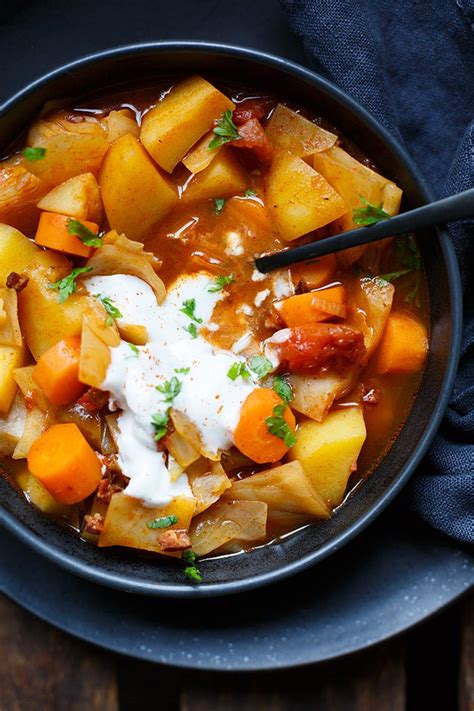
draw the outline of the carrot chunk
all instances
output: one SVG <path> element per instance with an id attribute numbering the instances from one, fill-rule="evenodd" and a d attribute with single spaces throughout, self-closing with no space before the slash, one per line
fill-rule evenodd
<path id="1" fill-rule="evenodd" d="M 55 500 L 64 504 L 73 504 L 83 500 L 93 493 L 102 478 L 101 465 L 97 456 L 75 424 L 56 424 L 47 430 L 31 447 L 27 458 L 29 470 L 44 486 Z"/>
<path id="2" fill-rule="evenodd" d="M 54 250 L 81 257 L 89 258 L 94 251 L 94 247 L 85 245 L 75 234 L 71 234 L 68 230 L 68 226 L 70 217 L 56 213 L 43 212 L 40 216 L 39 222 L 35 238 L 37 244 Z M 83 220 L 80 223 L 97 235 L 100 229 L 95 223 Z"/>
<path id="3" fill-rule="evenodd" d="M 72 336 L 59 341 L 45 352 L 39 359 L 33 371 L 33 379 L 41 389 L 48 400 L 55 405 L 66 405 L 78 399 L 88 387 L 79 381 L 80 336 Z"/>
<path id="4" fill-rule="evenodd" d="M 331 318 L 338 317 L 346 318 L 346 298 L 344 286 L 336 285 L 326 289 L 295 295 L 275 303 L 275 308 L 288 327 L 294 327 L 321 322 Z"/>
<path id="5" fill-rule="evenodd" d="M 258 388 L 251 392 L 243 404 L 241 409 L 239 422 L 234 432 L 234 444 L 243 454 L 258 463 L 269 463 L 278 461 L 285 455 L 289 448 L 283 439 L 271 433 L 266 420 L 273 417 L 275 407 L 283 406 L 283 401 L 274 391 L 267 388 Z M 290 430 L 294 434 L 296 421 L 290 407 L 285 408 L 283 418 Z"/>
<path id="6" fill-rule="evenodd" d="M 428 338 L 425 326 L 414 316 L 402 312 L 400 313 L 390 313 L 378 352 L 377 367 L 378 372 L 382 374 L 393 373 L 406 373 L 419 371 L 423 366 L 428 350 Z"/>
<path id="7" fill-rule="evenodd" d="M 295 287 L 301 285 L 309 289 L 315 289 L 320 287 L 329 282 L 335 273 L 337 265 L 335 254 L 331 254 L 309 261 L 291 266 L 291 277 Z"/>

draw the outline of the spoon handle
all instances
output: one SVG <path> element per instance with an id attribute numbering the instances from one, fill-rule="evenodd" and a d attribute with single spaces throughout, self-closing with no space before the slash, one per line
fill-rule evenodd
<path id="1" fill-rule="evenodd" d="M 403 213 L 372 225 L 366 226 L 291 249 L 255 259 L 256 267 L 262 272 L 266 273 L 279 268 L 310 259 L 393 236 L 453 221 L 474 217 L 474 187 L 463 192 Z"/>

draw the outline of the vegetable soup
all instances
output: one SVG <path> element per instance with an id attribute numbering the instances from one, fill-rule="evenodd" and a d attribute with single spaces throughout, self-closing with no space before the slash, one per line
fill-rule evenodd
<path id="1" fill-rule="evenodd" d="M 355 248 L 265 275 L 255 268 L 255 257 L 389 218 L 399 211 L 402 192 L 332 126 L 311 111 L 262 92 L 231 88 L 194 76 L 172 84 L 127 91 L 44 113 L 30 128 L 21 146 L 0 164 L 0 461 L 4 475 L 38 508 L 71 526 L 89 544 L 126 547 L 182 558 L 187 579 L 200 582 L 199 557 L 246 551 L 328 517 L 380 462 L 406 418 L 418 386 L 428 347 L 428 302 L 420 254 L 413 234 Z"/>

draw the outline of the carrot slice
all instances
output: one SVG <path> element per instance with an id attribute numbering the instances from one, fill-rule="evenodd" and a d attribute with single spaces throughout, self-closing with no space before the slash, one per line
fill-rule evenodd
<path id="1" fill-rule="evenodd" d="M 68 232 L 68 221 L 72 219 L 68 216 L 55 213 L 45 212 L 41 213 L 37 230 L 35 237 L 35 242 L 40 245 L 54 250 L 81 257 L 89 258 L 94 251 L 94 247 L 84 245 L 82 241 L 75 235 Z M 83 220 L 79 222 L 97 235 L 100 229 L 95 223 Z"/>
<path id="2" fill-rule="evenodd" d="M 336 270 L 337 265 L 336 256 L 333 254 L 329 254 L 310 261 L 291 266 L 291 277 L 295 287 L 302 282 L 305 287 L 309 289 L 317 289 L 330 281 Z"/>
<path id="3" fill-rule="evenodd" d="M 308 293 L 295 295 L 281 301 L 275 303 L 275 308 L 288 327 L 295 327 L 317 323 L 335 317 L 345 317 L 346 313 L 345 305 L 346 301 L 345 288 L 339 284 L 328 288 Z"/>
<path id="4" fill-rule="evenodd" d="M 400 313 L 391 313 L 387 321 L 378 353 L 377 364 L 377 369 L 380 374 L 395 373 L 406 373 L 419 371 L 423 366 L 428 350 L 428 338 L 425 326 L 414 316 L 402 312 Z"/>
<path id="5" fill-rule="evenodd" d="M 278 461 L 285 455 L 289 448 L 284 441 L 269 431 L 266 420 L 274 415 L 274 407 L 283 405 L 283 401 L 274 391 L 267 388 L 258 388 L 251 392 L 243 404 L 241 409 L 239 422 L 234 432 L 234 444 L 242 453 L 257 463 L 268 463 Z M 286 407 L 283 418 L 293 433 L 295 430 L 296 420 L 290 408 Z"/>
<path id="6" fill-rule="evenodd" d="M 32 377 L 49 401 L 55 405 L 65 405 L 78 399 L 88 387 L 79 381 L 80 336 L 72 336 L 58 342 L 44 353 L 39 359 L 34 369 Z"/>
<path id="7" fill-rule="evenodd" d="M 87 498 L 97 487 L 102 477 L 101 466 L 99 459 L 80 431 L 76 424 L 55 424 L 45 432 L 31 447 L 27 459 L 30 472 L 41 482 L 56 501 L 65 504 L 74 504 Z"/>

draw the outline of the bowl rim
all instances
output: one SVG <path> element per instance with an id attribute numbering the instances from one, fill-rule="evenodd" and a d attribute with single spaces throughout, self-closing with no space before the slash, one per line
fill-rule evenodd
<path id="1" fill-rule="evenodd" d="M 72 573 L 107 587 L 153 596 L 198 598 L 236 593 L 267 585 L 295 574 L 322 560 L 345 545 L 370 524 L 397 495 L 412 475 L 425 453 L 441 422 L 454 382 L 459 358 L 462 328 L 462 298 L 460 274 L 453 244 L 445 230 L 437 230 L 441 250 L 446 268 L 451 308 L 452 341 L 444 378 L 437 400 L 414 454 L 400 470 L 398 476 L 366 513 L 335 538 L 309 553 L 270 572 L 257 574 L 241 580 L 206 584 L 204 580 L 199 586 L 133 580 L 132 575 L 111 573 L 88 565 L 37 536 L 14 516 L 0 507 L 0 523 L 37 552 Z M 432 191 L 403 146 L 360 104 L 330 81 L 312 70 L 285 58 L 255 49 L 230 44 L 188 40 L 170 40 L 122 45 L 92 53 L 47 72 L 24 87 L 0 105 L 0 119 L 17 103 L 58 78 L 102 61 L 127 56 L 171 51 L 186 53 L 206 53 L 226 55 L 266 65 L 298 77 L 318 87 L 322 92 L 337 100 L 370 128 L 407 167 L 426 202 L 433 200 Z"/>

